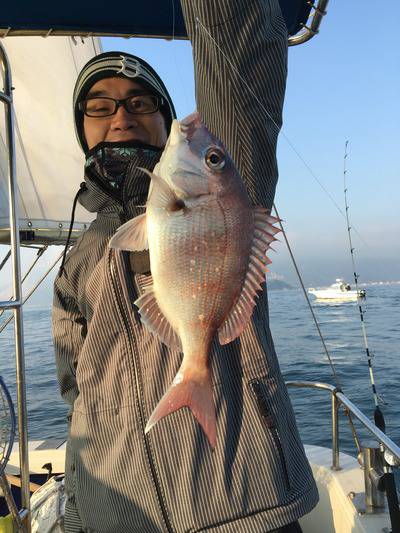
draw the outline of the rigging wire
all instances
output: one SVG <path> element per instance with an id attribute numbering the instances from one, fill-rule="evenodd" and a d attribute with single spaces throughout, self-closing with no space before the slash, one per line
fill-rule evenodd
<path id="1" fill-rule="evenodd" d="M 338 391 L 342 391 L 342 387 L 335 366 L 328 349 L 320 327 L 320 326 L 309 298 L 300 272 L 292 250 L 285 230 L 282 224 L 282 221 L 279 216 L 275 203 L 274 202 L 273 207 L 281 230 L 293 264 L 300 284 L 315 325 L 332 371 L 336 387 Z M 347 417 L 355 444 L 359 453 L 361 451 L 361 447 L 357 432 L 353 422 L 351 414 L 348 409 L 344 408 L 344 413 Z"/>
<path id="2" fill-rule="evenodd" d="M 331 368 L 335 384 L 338 390 L 342 390 L 341 384 L 332 359 L 324 339 L 318 322 L 307 293 L 299 270 L 293 254 L 285 231 L 275 205 L 273 205 L 281 229 L 298 278 L 311 313 L 322 343 L 323 347 Z M 212 36 L 201 22 L 196 16 L 196 23 L 203 31 L 222 55 L 230 67 L 234 70 L 248 90 L 255 99 L 268 118 L 271 120 L 279 133 L 280 129 L 276 122 L 247 82 L 226 55 Z M 303 163 L 312 176 L 326 193 L 342 216 L 346 216 L 344 212 L 323 185 L 314 173 L 311 168 L 300 154 L 286 135 L 282 134 L 292 149 Z M 361 449 L 360 444 L 355 427 L 350 414 L 349 410 L 344 410 L 345 414 L 348 418 L 354 440 L 359 453 Z M 361 240 L 365 243 L 361 236 L 357 233 Z"/>
<path id="3" fill-rule="evenodd" d="M 232 63 L 204 25 L 201 22 L 197 16 L 196 19 L 196 23 L 212 42 L 216 48 L 217 48 L 228 64 L 235 72 L 261 108 L 280 134 L 286 141 L 290 147 L 300 160 L 313 178 L 319 185 L 329 198 L 341 215 L 345 218 L 345 214 L 339 205 L 323 184 L 318 178 L 310 166 L 302 156 L 287 135 L 286 135 L 282 129 L 282 132 L 276 122 L 263 104 L 236 67 Z M 353 229 L 363 243 L 368 247 L 368 245 L 354 226 Z"/>
<path id="4" fill-rule="evenodd" d="M 303 293 L 312 316 L 315 325 L 317 330 L 326 355 L 330 365 L 333 375 L 336 387 L 342 391 L 341 383 L 338 375 L 336 371 L 335 366 L 331 357 L 314 311 L 307 293 L 303 280 L 293 253 L 285 230 L 282 224 L 282 221 L 279 216 L 275 203 L 274 202 L 273 206 L 276 216 L 279 220 L 278 223 L 280 227 L 293 264 Z"/>
<path id="5" fill-rule="evenodd" d="M 24 305 L 45 279 L 62 258 L 64 253 L 64 249 L 57 257 L 50 266 L 47 270 L 39 279 L 32 288 L 23 300 L 22 304 Z M 0 335 L 5 328 L 14 318 L 13 314 L 12 314 L 0 324 Z"/>
<path id="6" fill-rule="evenodd" d="M 22 285 L 40 258 L 47 249 L 49 245 L 43 245 L 45 246 L 39 248 L 35 259 L 31 265 L 28 269 L 25 274 L 21 280 L 21 285 Z M 0 318 L 2 315 L 5 311 L 5 309 L 1 310 L 0 311 Z M 11 300 L 12 296 L 10 296 L 9 300 Z M 11 249 L 9 253 L 11 254 Z"/>
<path id="7" fill-rule="evenodd" d="M 1 271 L 3 267 L 4 267 L 11 255 L 11 250 L 9 250 L 6 255 L 3 259 L 0 264 L 0 271 Z"/>

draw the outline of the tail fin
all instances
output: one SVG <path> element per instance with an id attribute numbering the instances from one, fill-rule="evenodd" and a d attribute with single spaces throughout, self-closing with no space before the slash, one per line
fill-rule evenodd
<path id="1" fill-rule="evenodd" d="M 163 418 L 185 406 L 190 408 L 194 416 L 201 426 L 213 450 L 216 445 L 216 420 L 215 407 L 213 399 L 213 393 L 210 372 L 202 380 L 186 379 L 179 371 L 177 377 L 157 405 L 150 417 L 145 428 L 145 433 L 151 430 L 154 425 Z"/>

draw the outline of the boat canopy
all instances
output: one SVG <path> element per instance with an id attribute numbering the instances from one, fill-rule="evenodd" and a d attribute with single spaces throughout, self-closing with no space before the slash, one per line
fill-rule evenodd
<path id="1" fill-rule="evenodd" d="M 185 39 L 187 36 L 181 9 L 180 0 L 173 0 L 133 1 L 128 3 L 113 5 L 103 0 L 72 0 L 56 2 L 45 0 L 34 2 L 30 0 L 20 0 L 16 2 L 10 2 L 3 4 L 0 13 L 0 36 L 13 35 L 48 35 L 52 34 L 63 35 L 102 35 L 169 38 L 171 37 Z M 284 18 L 288 27 L 289 35 L 296 35 L 307 20 L 314 2 L 309 0 L 279 0 Z"/>
<path id="2" fill-rule="evenodd" d="M 20 241 L 24 244 L 61 244 L 65 242 L 70 220 L 72 202 L 82 177 L 83 155 L 75 139 L 71 102 L 74 84 L 79 71 L 88 60 L 101 51 L 99 36 L 103 35 L 172 38 L 187 38 L 181 9 L 180 0 L 135 1 L 116 8 L 103 0 L 94 0 L 60 2 L 20 0 L 3 4 L 0 13 L 0 35 L 9 60 L 14 88 L 15 125 Z M 316 34 L 328 0 L 319 0 L 316 8 L 313 0 L 279 0 L 288 29 L 294 45 L 305 41 L 299 38 L 313 8 L 313 21 L 310 28 L 306 27 L 311 36 Z M 10 235 L 7 177 L 8 156 L 3 116 L 4 108 L 0 105 L 0 244 L 9 243 Z M 76 239 L 94 217 L 78 205 L 72 236 L 72 240 Z M 41 39 L 39 36 L 57 35 L 57 38 Z"/>
<path id="3" fill-rule="evenodd" d="M 20 239 L 23 244 L 60 244 L 64 242 L 69 228 L 72 202 L 81 181 L 84 157 L 75 137 L 71 99 L 75 82 L 79 71 L 90 58 L 101 52 L 99 38 L 87 38 L 57 37 L 50 40 L 37 37 L 5 38 L 3 42 L 12 70 L 14 94 L 16 163 L 18 184 L 18 200 Z M 6 146 L 4 106 L 0 106 L 0 243 L 8 243 L 10 233 L 7 176 L 8 154 Z M 78 205 L 73 237 L 77 237 L 94 216 Z"/>

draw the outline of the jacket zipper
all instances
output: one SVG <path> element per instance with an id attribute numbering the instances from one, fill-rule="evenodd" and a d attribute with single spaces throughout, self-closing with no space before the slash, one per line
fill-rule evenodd
<path id="1" fill-rule="evenodd" d="M 140 370 L 137 363 L 135 355 L 132 357 L 134 365 L 137 405 L 142 432 L 147 456 L 151 474 L 165 526 L 168 533 L 173 533 L 173 528 L 167 513 L 166 504 L 163 497 L 152 454 L 149 441 L 144 432 L 145 425 L 144 420 L 144 416 L 142 406 L 140 399 L 141 393 L 141 384 L 139 374 Z M 111 277 L 115 293 L 117 297 L 117 304 L 125 326 L 129 342 L 129 346 L 133 355 L 134 353 L 133 348 L 136 345 L 132 334 L 130 319 L 128 318 L 129 310 L 126 309 L 122 299 L 118 299 L 118 295 L 122 292 L 117 288 L 117 277 L 115 269 L 115 259 L 114 254 L 112 254 L 110 264 Z"/>
<path id="2" fill-rule="evenodd" d="M 264 425 L 268 428 L 273 440 L 281 463 L 287 490 L 291 490 L 286 460 L 279 435 L 278 429 L 272 413 L 266 400 L 265 396 L 264 385 L 260 380 L 256 379 L 249 382 L 251 388 L 256 400 L 259 412 L 262 418 Z"/>

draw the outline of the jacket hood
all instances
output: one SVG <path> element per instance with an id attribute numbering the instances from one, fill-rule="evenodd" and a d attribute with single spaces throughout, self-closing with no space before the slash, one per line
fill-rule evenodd
<path id="1" fill-rule="evenodd" d="M 99 144 L 87 153 L 85 165 L 85 177 L 86 189 L 79 195 L 79 203 L 90 212 L 95 212 L 103 214 L 119 214 L 124 213 L 129 216 L 137 215 L 137 206 L 145 206 L 150 182 L 150 177 L 138 168 L 143 168 L 152 171 L 159 160 L 162 152 L 160 148 L 134 141 L 129 143 L 120 143 L 104 142 Z"/>

